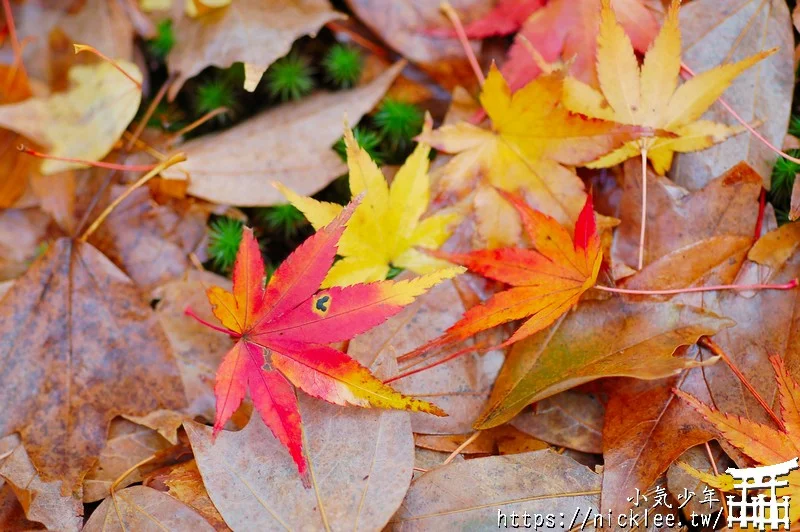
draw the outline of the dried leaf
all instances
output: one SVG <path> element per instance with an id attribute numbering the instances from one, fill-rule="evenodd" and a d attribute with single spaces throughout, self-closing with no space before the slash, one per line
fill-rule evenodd
<path id="1" fill-rule="evenodd" d="M 602 436 L 605 407 L 597 397 L 573 391 L 565 391 L 537 402 L 532 411 L 524 411 L 516 416 L 511 422 L 514 427 L 556 446 L 561 446 L 589 453 L 602 453 Z"/>
<path id="2" fill-rule="evenodd" d="M 548 448 L 547 443 L 537 439 L 509 425 L 503 425 L 484 431 L 480 431 L 478 437 L 465 447 L 460 450 L 459 454 L 465 455 L 470 454 L 489 455 L 498 454 L 502 455 L 529 452 Z M 473 434 L 454 434 L 448 435 L 414 434 L 415 446 L 427 449 L 451 453 L 461 446 Z"/>
<path id="3" fill-rule="evenodd" d="M 0 185 L 0 208 L 8 208 L 13 206 L 24 194 L 28 186 L 30 178 L 38 175 L 39 161 L 17 150 L 18 145 L 31 142 L 12 131 L 0 130 L 0 172 L 4 177 Z M 0 103 L 9 104 L 27 100 L 32 94 L 26 72 L 14 66 L 0 65 Z"/>
<path id="4" fill-rule="evenodd" d="M 130 280 L 91 245 L 63 238 L 52 243 L 46 254 L 35 262 L 5 295 L 0 306 L 0 382 L 17 384 L 0 388 L 0 404 L 7 405 L 0 414 L 0 434 L 19 432 L 34 465 L 42 474 L 44 481 L 61 480 L 66 491 L 76 490 L 102 451 L 110 420 L 119 414 L 141 415 L 160 408 L 180 408 L 185 401 L 179 376 L 167 340 L 152 311 Z"/>
<path id="5" fill-rule="evenodd" d="M 668 488 L 671 493 L 681 504 L 686 503 L 682 511 L 685 516 L 691 516 L 692 511 L 699 515 L 705 513 L 714 513 L 722 509 L 719 501 L 702 504 L 696 496 L 686 501 L 685 488 L 698 495 L 702 494 L 706 484 L 686 472 L 681 465 L 685 464 L 713 476 L 714 470 L 709 460 L 709 456 L 705 446 L 701 445 L 690 448 L 679 457 L 669 468 L 667 472 Z M 709 446 L 718 471 L 724 471 L 730 462 L 727 456 L 714 441 Z"/>
<path id="6" fill-rule="evenodd" d="M 575 311 L 553 326 L 518 344 L 510 352 L 496 382 L 487 406 L 475 424 L 475 428 L 487 428 L 501 424 L 511 419 L 527 405 L 598 378 L 613 376 L 629 376 L 641 379 L 660 379 L 699 365 L 697 361 L 672 356 L 678 346 L 695 343 L 700 336 L 713 334 L 719 330 L 734 325 L 732 321 L 697 308 L 671 304 L 657 304 L 651 303 L 629 304 L 615 298 L 610 300 L 585 302 Z"/>
<path id="7" fill-rule="evenodd" d="M 498 518 L 501 514 L 506 516 L 506 523 L 510 524 L 510 513 L 516 513 L 565 515 L 565 526 L 579 508 L 581 512 L 597 513 L 600 476 L 568 457 L 548 450 L 521 454 L 479 458 L 436 468 L 416 479 L 412 484 L 400 510 L 389 523 L 395 531 L 460 529 L 465 530 L 480 530 L 499 522 Z M 458 489 L 459 486 L 480 486 L 481 489 Z M 538 523 L 539 528 L 544 527 L 545 523 Z"/>
<path id="8" fill-rule="evenodd" d="M 111 64 L 105 62 L 92 65 L 76 65 L 69 70 L 70 86 L 66 92 L 31 98 L 19 103 L 0 106 L 0 126 L 18 133 L 48 148 L 50 155 L 94 161 L 100 160 L 110 152 L 137 112 L 141 99 L 141 90 Z M 85 164 L 46 159 L 41 165 L 41 174 L 48 175 L 75 168 L 85 168 Z M 141 83 L 142 75 L 137 66 L 129 61 L 117 60 L 118 65 L 133 78 Z"/>
<path id="9" fill-rule="evenodd" d="M 185 82 L 209 66 L 227 68 L 236 62 L 258 67 L 261 72 L 277 59 L 287 54 L 294 40 L 306 35 L 314 36 L 326 22 L 344 17 L 332 9 L 328 0 L 277 0 L 266 3 L 260 0 L 228 0 L 229 6 L 212 10 L 195 18 L 191 15 L 174 13 L 175 45 L 167 57 L 169 72 L 177 75 L 175 82 L 170 86 L 168 97 L 173 100 Z M 176 10 L 183 8 L 182 2 L 177 1 Z M 257 83 L 260 76 L 251 79 Z"/>
<path id="10" fill-rule="evenodd" d="M 315 529 L 380 530 L 398 508 L 409 486 L 414 457 L 409 413 L 400 411 L 345 409 L 301 395 L 299 402 L 313 489 L 305 489 L 298 475 L 296 466 L 278 441 L 272 437 L 260 419 L 252 419 L 244 430 L 237 432 L 222 432 L 212 445 L 212 429 L 189 421 L 185 425 L 205 485 L 213 502 L 229 526 L 235 530 L 309 527 Z M 394 361 L 383 354 L 369 366 L 376 374 L 384 378 L 394 373 Z"/>
<path id="11" fill-rule="evenodd" d="M 307 195 L 314 194 L 347 170 L 331 147 L 340 136 L 343 117 L 356 122 L 377 103 L 404 65 L 398 63 L 369 83 L 346 92 L 320 93 L 295 103 L 285 104 L 256 116 L 226 131 L 212 134 L 188 142 L 180 148 L 189 156 L 187 161 L 164 172 L 165 177 L 179 179 L 188 173 L 190 180 L 188 193 L 217 203 L 245 206 L 282 204 L 286 201 L 278 191 L 268 184 L 274 180 L 292 187 L 298 194 Z M 302 156 L 296 151 L 302 145 Z"/>
<path id="12" fill-rule="evenodd" d="M 778 48 L 777 53 L 747 71 L 735 80 L 724 94 L 724 98 L 737 113 L 774 145 L 780 147 L 787 131 L 794 85 L 793 35 L 788 6 L 782 0 L 697 0 L 687 4 L 681 11 L 680 28 L 685 37 L 682 49 L 683 62 L 696 72 L 704 71 L 724 62 L 738 61 L 763 49 Z M 744 133 L 709 149 L 695 154 L 682 154 L 677 159 L 671 176 L 678 183 L 692 190 L 703 187 L 706 183 L 743 159 L 761 176 L 765 188 L 770 189 L 772 168 L 776 154 L 750 133 Z M 729 112 L 718 101 L 703 115 L 701 119 L 734 123 Z"/>
<path id="13" fill-rule="evenodd" d="M 214 528 L 199 514 L 176 499 L 166 494 L 144 486 L 132 486 L 115 493 L 116 503 L 109 497 L 93 512 L 83 531 L 88 532 L 103 532 L 135 530 L 145 532 L 161 532 L 165 530 L 192 530 L 198 532 L 213 532 Z"/>
<path id="14" fill-rule="evenodd" d="M 0 214 L 0 280 L 14 279 L 24 273 L 30 264 L 41 251 L 50 221 L 47 215 L 37 209 L 1 209 Z"/>

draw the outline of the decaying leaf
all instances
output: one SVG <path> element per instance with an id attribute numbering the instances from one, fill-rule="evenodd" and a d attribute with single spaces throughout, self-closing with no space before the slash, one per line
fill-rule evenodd
<path id="1" fill-rule="evenodd" d="M 6 293 L 0 305 L 0 382 L 18 384 L 0 387 L 0 401 L 5 407 L 0 414 L 0 435 L 18 431 L 33 464 L 41 473 L 44 481 L 62 480 L 65 492 L 79 489 L 84 476 L 96 461 L 104 446 L 109 423 L 113 417 L 123 414 L 142 415 L 160 408 L 181 408 L 185 402 L 179 375 L 166 338 L 155 316 L 130 279 L 91 245 L 63 238 L 52 243 L 47 251 Z"/>
<path id="2" fill-rule="evenodd" d="M 714 469 L 710 461 L 709 453 L 704 445 L 699 445 L 691 448 L 682 454 L 674 464 L 670 466 L 667 473 L 668 487 L 673 497 L 686 504 L 682 510 L 684 516 L 691 516 L 692 511 L 697 514 L 706 513 L 713 513 L 721 509 L 721 501 L 712 501 L 701 504 L 699 499 L 693 498 L 685 502 L 684 488 L 699 495 L 706 488 L 707 484 L 688 474 L 681 465 L 686 464 L 709 475 L 713 475 Z M 709 446 L 714 463 L 718 471 L 724 471 L 731 462 L 716 442 L 711 442 Z"/>
<path id="3" fill-rule="evenodd" d="M 527 40 L 546 63 L 565 62 L 570 75 L 593 86 L 598 85 L 596 68 L 597 32 L 600 25 L 600 3 L 596 0 L 550 0 L 546 6 L 532 14 L 526 21 L 511 48 L 502 70 L 512 90 L 517 90 L 541 74 L 541 66 L 534 58 L 529 46 L 523 43 L 523 38 Z M 647 50 L 658 30 L 656 19 L 640 0 L 614 0 L 611 4 L 621 24 L 636 50 L 643 53 Z"/>
<path id="4" fill-rule="evenodd" d="M 166 494 L 145 486 L 131 486 L 115 493 L 115 501 L 110 496 L 94 511 L 83 529 L 86 532 L 123 532 L 131 530 L 154 532 L 166 530 L 191 530 L 199 532 L 213 532 L 214 528 L 198 513 L 176 499 Z"/>
<path id="5" fill-rule="evenodd" d="M 509 425 L 503 425 L 480 432 L 477 437 L 465 447 L 462 446 L 473 434 L 452 434 L 448 435 L 414 434 L 415 447 L 451 453 L 458 449 L 460 454 L 469 455 L 517 454 L 545 449 L 549 447 L 546 443 Z"/>
<path id="6" fill-rule="evenodd" d="M 13 206 L 23 195 L 28 187 L 30 178 L 38 174 L 38 168 L 39 162 L 27 155 L 20 152 L 17 148 L 19 144 L 29 142 L 25 138 L 10 130 L 0 130 L 0 172 L 4 177 L 0 183 L 0 208 L 8 208 Z M 0 103 L 9 104 L 27 100 L 32 94 L 28 78 L 24 70 L 14 66 L 0 65 Z"/>
<path id="7" fill-rule="evenodd" d="M 189 194 L 218 203 L 245 206 L 281 204 L 285 202 L 280 192 L 269 185 L 274 180 L 291 187 L 297 194 L 308 195 L 315 193 L 347 170 L 331 147 L 341 135 L 343 115 L 355 123 L 378 102 L 402 68 L 404 63 L 398 63 L 367 84 L 346 92 L 320 93 L 295 103 L 285 104 L 256 116 L 226 131 L 212 134 L 187 142 L 180 148 L 189 157 L 186 162 L 171 168 L 163 173 L 167 178 L 178 179 L 189 176 Z"/>
<path id="8" fill-rule="evenodd" d="M 794 41 L 788 6 L 782 0 L 697 0 L 687 4 L 680 12 L 680 28 L 684 37 L 682 49 L 683 62 L 695 72 L 705 71 L 725 62 L 737 61 L 765 49 L 777 48 L 777 53 L 740 75 L 724 93 L 724 99 L 747 123 L 754 127 L 775 146 L 781 146 L 788 127 L 794 83 L 794 66 L 793 57 Z M 709 181 L 740 161 L 746 161 L 761 177 L 765 188 L 770 189 L 770 177 L 776 154 L 750 133 L 745 133 L 701 152 L 677 156 L 671 177 L 678 183 L 692 190 L 703 187 Z M 718 102 L 702 115 L 703 120 L 732 123 L 731 113 Z"/>
<path id="9" fill-rule="evenodd" d="M 674 153 L 702 150 L 722 141 L 739 130 L 719 123 L 698 119 L 740 74 L 776 51 L 759 51 L 735 63 L 726 63 L 704 72 L 678 87 L 678 80 L 681 67 L 681 33 L 678 21 L 680 0 L 673 0 L 661 30 L 648 51 L 640 68 L 631 43 L 610 6 L 610 0 L 603 0 L 598 44 L 597 65 L 600 91 L 575 78 L 567 78 L 564 87 L 564 104 L 571 110 L 588 116 L 625 124 L 644 126 L 668 133 L 632 141 L 588 164 L 592 168 L 610 167 L 645 151 L 657 174 L 663 175 L 671 167 Z"/>
<path id="10" fill-rule="evenodd" d="M 364 192 L 364 198 L 357 208 L 339 243 L 338 254 L 344 258 L 333 265 L 322 286 L 344 286 L 355 283 L 384 280 L 392 267 L 406 269 L 422 275 L 447 266 L 447 262 L 437 259 L 417 248 L 437 249 L 450 237 L 452 227 L 460 217 L 457 212 L 443 212 L 421 218 L 428 208 L 430 192 L 428 173 L 430 147 L 421 142 L 396 174 L 389 186 L 379 168 L 364 149 L 358 145 L 350 129 L 346 128 L 344 137 L 347 151 L 350 192 L 354 198 Z M 300 210 L 317 230 L 331 222 L 343 209 L 340 205 L 300 196 L 279 184 L 280 189 L 291 203 Z"/>
<path id="11" fill-rule="evenodd" d="M 487 406 L 475 424 L 475 428 L 486 428 L 499 425 L 511 419 L 527 405 L 600 377 L 627 376 L 643 379 L 660 379 L 703 364 L 699 361 L 672 356 L 678 346 L 693 344 L 700 337 L 734 325 L 732 321 L 700 309 L 667 303 L 659 304 L 629 304 L 615 299 L 583 302 L 578 309 L 553 326 L 514 346 L 508 356 L 495 384 Z"/>
<path id="12" fill-rule="evenodd" d="M 137 112 L 141 99 L 141 89 L 110 63 L 103 62 L 91 65 L 75 65 L 69 71 L 70 87 L 66 92 L 31 98 L 18 103 L 0 106 L 0 126 L 18 133 L 49 149 L 49 155 L 95 161 L 106 156 L 125 130 Z M 41 165 L 41 172 L 46 175 L 87 166 L 79 163 L 51 160 L 44 160 Z M 136 64 L 120 59 L 117 64 L 133 78 L 141 83 L 142 75 Z"/>
<path id="13" fill-rule="evenodd" d="M 522 454 L 479 458 L 436 468 L 416 479 L 412 484 L 400 510 L 390 521 L 391 529 L 400 531 L 456 529 L 469 530 L 485 529 L 488 523 L 494 527 L 500 515 L 505 515 L 507 524 L 511 513 L 546 514 L 573 516 L 576 508 L 597 514 L 600 476 L 572 459 L 549 450 L 543 450 Z M 480 486 L 480 489 L 458 489 L 462 486 Z M 545 527 L 545 523 L 537 523 L 539 528 Z"/>
<path id="14" fill-rule="evenodd" d="M 24 273 L 32 262 L 46 245 L 44 242 L 50 221 L 47 215 L 36 209 L 0 209 L 0 280 L 14 279 Z"/>
<path id="15" fill-rule="evenodd" d="M 261 73 L 272 63 L 289 52 L 293 41 L 305 35 L 313 35 L 327 22 L 344 17 L 332 9 L 328 0 L 275 0 L 266 3 L 260 0 L 228 0 L 229 5 L 224 7 L 217 5 L 206 13 L 184 14 L 182 1 L 175 2 L 174 27 L 176 38 L 175 46 L 167 57 L 168 70 L 177 76 L 168 93 L 170 99 L 174 99 L 183 84 L 209 66 L 228 68 L 237 61 L 256 67 Z M 257 84 L 260 75 L 252 80 Z"/>
<path id="16" fill-rule="evenodd" d="M 296 467 L 280 443 L 272 437 L 260 419 L 252 419 L 244 430 L 237 432 L 222 432 L 212 444 L 212 429 L 192 422 L 185 425 L 205 485 L 213 502 L 229 526 L 235 530 L 254 529 L 269 530 L 281 527 L 288 529 L 301 528 L 343 530 L 381 530 L 399 506 L 409 486 L 414 459 L 413 442 L 408 413 L 399 411 L 346 409 L 301 395 L 299 401 L 311 478 L 311 489 L 304 489 Z M 377 375 L 384 379 L 394 373 L 394 361 L 385 354 L 373 358 L 373 352 L 358 360 L 367 365 Z"/>

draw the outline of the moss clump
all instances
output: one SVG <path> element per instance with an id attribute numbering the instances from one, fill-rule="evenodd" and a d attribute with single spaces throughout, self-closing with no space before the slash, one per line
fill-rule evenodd
<path id="1" fill-rule="evenodd" d="M 314 86 L 313 70 L 305 57 L 293 52 L 272 64 L 265 74 L 267 90 L 272 97 L 282 101 L 299 100 L 313 90 Z"/>
<path id="2" fill-rule="evenodd" d="M 242 239 L 243 225 L 241 221 L 225 217 L 221 217 L 211 222 L 208 232 L 209 241 L 208 250 L 210 257 L 215 268 L 224 273 L 229 271 L 233 265 Z"/>
<path id="3" fill-rule="evenodd" d="M 355 85 L 359 80 L 363 70 L 363 58 L 360 52 L 356 49 L 350 46 L 342 44 L 336 44 L 329 49 L 322 62 L 325 73 L 325 77 L 327 81 L 339 88 L 349 88 Z"/>

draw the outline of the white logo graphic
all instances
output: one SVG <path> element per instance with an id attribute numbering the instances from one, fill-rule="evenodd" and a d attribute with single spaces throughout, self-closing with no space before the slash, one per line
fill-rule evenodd
<path id="1" fill-rule="evenodd" d="M 741 497 L 738 501 L 732 494 L 727 496 L 729 509 L 728 514 L 728 527 L 739 524 L 744 530 L 751 527 L 762 532 L 769 526 L 771 530 L 777 530 L 781 525 L 788 531 L 790 527 L 789 514 L 789 496 L 783 495 L 779 501 L 776 490 L 788 486 L 788 480 L 778 480 L 777 478 L 788 474 L 792 471 L 798 469 L 798 458 L 789 461 L 775 465 L 741 469 L 729 468 L 725 471 L 740 482 L 734 483 L 734 487 L 741 490 Z M 768 489 L 769 493 L 759 493 L 750 499 L 748 495 L 748 490 L 755 492 Z"/>

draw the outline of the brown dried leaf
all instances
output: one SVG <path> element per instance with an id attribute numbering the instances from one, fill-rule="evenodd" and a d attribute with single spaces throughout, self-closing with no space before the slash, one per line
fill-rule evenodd
<path id="1" fill-rule="evenodd" d="M 331 147 L 342 134 L 344 117 L 354 124 L 379 101 L 403 66 L 402 62 L 396 64 L 369 83 L 351 90 L 317 94 L 297 102 L 282 105 L 248 120 L 226 131 L 203 136 L 188 142 L 180 148 L 188 155 L 188 161 L 163 172 L 167 178 L 178 179 L 188 173 L 190 181 L 188 190 L 189 194 L 217 203 L 245 206 L 262 206 L 286 203 L 284 196 L 269 184 L 273 181 L 282 182 L 301 195 L 310 195 L 320 190 L 335 178 L 346 172 L 346 167 Z"/>
<path id="2" fill-rule="evenodd" d="M 261 72 L 277 59 L 288 53 L 294 40 L 306 35 L 314 35 L 326 22 L 345 17 L 332 9 L 328 0 L 274 0 L 267 2 L 260 0 L 236 0 L 229 5 L 196 18 L 187 15 L 184 9 L 184 2 L 175 2 L 173 17 L 176 42 L 167 59 L 168 70 L 178 76 L 169 89 L 168 98 L 172 100 L 186 81 L 211 65 L 226 69 L 236 62 L 242 62 L 260 72 L 253 80 L 257 85 Z"/>
<path id="3" fill-rule="evenodd" d="M 121 2 L 104 0 L 87 0 L 67 2 L 53 2 L 49 0 L 30 0 L 20 3 L 12 3 L 18 39 L 26 41 L 23 51 L 23 58 L 26 69 L 33 78 L 53 82 L 59 73 L 53 71 L 54 52 L 50 49 L 47 37 L 56 27 L 67 36 L 70 42 L 91 45 L 110 57 L 129 60 L 133 59 L 134 32 L 129 18 L 121 6 Z M 0 62 L 11 65 L 13 59 L 13 48 L 5 45 L 0 52 Z"/>
<path id="4" fill-rule="evenodd" d="M 86 475 L 83 485 L 83 501 L 89 503 L 108 497 L 111 484 L 130 468 L 141 461 L 169 447 L 170 443 L 155 431 L 147 427 L 119 418 L 112 421 L 109 431 L 107 443 L 100 455 L 97 463 Z M 116 487 L 120 489 L 142 480 L 141 472 L 137 469 L 126 476 Z"/>
<path id="5" fill-rule="evenodd" d="M 290 456 L 256 415 L 243 430 L 238 432 L 222 431 L 212 445 L 210 427 L 191 422 L 184 424 L 208 493 L 228 525 L 234 530 L 287 528 L 374 530 L 381 529 L 398 508 L 408 487 L 414 462 L 413 441 L 408 412 L 370 409 L 346 409 L 302 395 L 298 399 L 302 417 L 308 460 L 310 464 L 312 489 L 305 489 Z M 378 378 L 385 378 L 394 373 L 394 361 L 384 354 L 371 364 L 362 358 L 358 361 L 368 366 Z"/>
<path id="6" fill-rule="evenodd" d="M 141 532 L 162 532 L 166 530 L 191 530 L 197 532 L 213 532 L 214 528 L 197 512 L 169 495 L 144 486 L 132 486 L 115 493 L 116 503 L 109 497 L 93 512 L 83 531 L 88 532 L 134 531 Z"/>
<path id="7" fill-rule="evenodd" d="M 68 171 L 45 176 L 38 173 L 30 175 L 30 185 L 33 192 L 39 201 L 41 210 L 50 215 L 53 219 L 65 233 L 70 234 L 76 229 L 75 206 L 77 183 L 75 171 Z"/>
<path id="8" fill-rule="evenodd" d="M 226 525 L 219 512 L 213 504 L 204 485 L 195 460 L 185 462 L 172 466 L 158 472 L 147 479 L 145 485 L 164 491 L 194 509 L 201 515 L 218 531 L 227 531 L 231 529 Z"/>
<path id="9" fill-rule="evenodd" d="M 16 444 L 11 454 L 0 460 L 0 479 L 5 480 L 21 505 L 28 520 L 44 524 L 49 530 L 76 531 L 81 529 L 83 522 L 83 507 L 79 498 L 61 495 L 61 482 L 43 482 L 16 435 L 1 439 L 0 447 L 6 447 L 5 443 Z"/>
<path id="10" fill-rule="evenodd" d="M 44 525 L 27 520 L 22 507 L 11 488 L 8 484 L 0 483 L 0 529 L 9 532 L 28 532 L 32 530 L 45 530 Z"/>
<path id="11" fill-rule="evenodd" d="M 707 487 L 705 483 L 692 476 L 678 464 L 685 463 L 696 469 L 709 474 L 715 474 L 709 459 L 706 447 L 703 445 L 690 448 L 679 457 L 676 462 L 669 467 L 667 474 L 668 488 L 673 497 L 681 504 L 687 501 L 684 495 L 684 488 L 697 495 L 689 499 L 682 511 L 685 517 L 690 518 L 693 511 L 697 515 L 712 513 L 720 510 L 721 506 L 719 501 L 706 504 L 701 504 L 703 490 Z M 709 444 L 718 471 L 725 471 L 731 461 L 714 441 Z"/>
<path id="12" fill-rule="evenodd" d="M 103 448 L 111 419 L 120 414 L 141 415 L 160 408 L 181 408 L 185 401 L 179 376 L 168 341 L 152 311 L 129 278 L 91 245 L 63 238 L 56 241 L 10 289 L 0 303 L 0 382 L 16 384 L 0 388 L 0 434 L 19 432 L 34 465 L 42 474 L 44 481 L 62 480 L 66 491 L 79 490 L 85 474 L 94 464 Z"/>
<path id="13" fill-rule="evenodd" d="M 460 451 L 460 454 L 477 454 L 481 455 L 506 454 L 516 454 L 549 448 L 547 444 L 509 425 L 503 425 L 485 431 L 481 431 L 478 437 Z M 469 438 L 471 434 L 435 435 L 427 434 L 414 434 L 414 441 L 416 446 L 426 449 L 452 453 Z"/>
<path id="14" fill-rule="evenodd" d="M 449 414 L 442 418 L 416 413 L 411 413 L 412 425 L 414 432 L 429 434 L 444 434 L 465 433 L 471 430 L 472 423 L 488 397 L 492 383 L 502 361 L 502 353 L 495 351 L 483 355 L 471 354 L 460 357 L 451 362 L 393 382 L 392 386 L 400 392 L 432 402 Z M 381 325 L 357 337 L 350 342 L 348 354 L 368 364 L 371 358 L 386 354 L 393 357 L 411 350 L 436 337 L 458 320 L 466 308 L 456 282 L 448 280 L 437 285 L 418 298 L 404 310 Z"/>
<path id="15" fill-rule="evenodd" d="M 680 10 L 680 28 L 683 36 L 682 61 L 695 72 L 703 72 L 723 63 L 738 61 L 759 51 L 776 47 L 779 51 L 740 75 L 724 93 L 723 98 L 746 122 L 752 125 L 774 145 L 780 146 L 787 131 L 794 85 L 793 51 L 794 43 L 791 21 L 787 4 L 782 0 L 694 0 Z M 769 189 L 771 184 L 771 171 L 776 155 L 748 131 L 702 151 L 678 155 L 671 174 L 674 181 L 691 190 L 702 188 L 710 181 L 740 161 L 748 162 L 762 178 L 764 187 Z M 701 118 L 724 123 L 736 123 L 727 110 L 718 101 Z"/>
<path id="16" fill-rule="evenodd" d="M 23 274 L 40 251 L 40 245 L 44 241 L 50 221 L 49 217 L 38 209 L 1 209 L 0 214 L 0 280 L 14 279 Z"/>
<path id="17" fill-rule="evenodd" d="M 605 408 L 596 396 L 569 390 L 537 402 L 532 411 L 523 411 L 512 420 L 511 424 L 520 430 L 557 446 L 561 446 L 589 453 L 602 453 L 602 432 Z"/>
<path id="18" fill-rule="evenodd" d="M 434 530 L 483 530 L 498 523 L 498 510 L 506 515 L 507 524 L 511 513 L 568 515 L 565 526 L 578 507 L 583 513 L 591 511 L 596 514 L 599 500 L 600 476 L 572 459 L 549 450 L 519 454 L 479 458 L 436 468 L 414 480 L 401 508 L 390 523 L 393 531 Z"/>
<path id="19" fill-rule="evenodd" d="M 361 20 L 390 46 L 406 58 L 420 66 L 446 87 L 451 89 L 460 84 L 474 84 L 474 75 L 469 66 L 462 47 L 456 38 L 434 37 L 427 31 L 434 28 L 452 27 L 450 22 L 439 9 L 440 2 L 425 0 L 397 0 L 390 2 L 383 0 L 347 0 L 347 4 Z M 476 19 L 491 9 L 492 0 L 454 0 L 450 3 L 464 22 Z"/>

